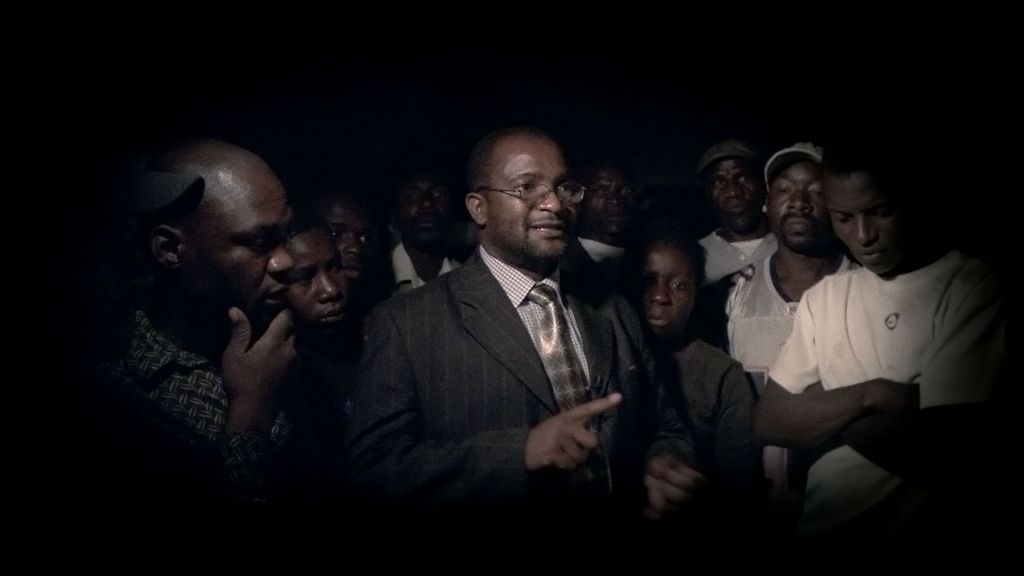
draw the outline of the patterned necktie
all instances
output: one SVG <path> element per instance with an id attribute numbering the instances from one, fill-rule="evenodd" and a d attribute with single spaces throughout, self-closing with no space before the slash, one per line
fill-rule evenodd
<path id="1" fill-rule="evenodd" d="M 564 412 L 590 400 L 585 373 L 572 343 L 566 315 L 554 289 L 546 284 L 536 284 L 526 298 L 543 307 L 545 312 L 539 336 L 541 359 L 552 386 L 553 392 L 560 409 Z M 600 445 L 591 454 L 586 464 L 578 471 L 582 476 L 583 481 L 605 493 L 611 489 L 610 478 L 603 449 Z"/>
<path id="2" fill-rule="evenodd" d="M 539 336 L 541 360 L 550 380 L 555 398 L 561 410 L 566 411 L 588 401 L 586 377 L 579 359 L 572 344 L 566 316 L 555 291 L 551 286 L 544 284 L 536 284 L 526 298 L 543 307 L 545 312 Z"/>

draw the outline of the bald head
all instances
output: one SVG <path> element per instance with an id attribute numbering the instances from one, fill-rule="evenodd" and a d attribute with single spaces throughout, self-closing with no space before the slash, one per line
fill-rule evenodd
<path id="1" fill-rule="evenodd" d="M 283 306 L 284 284 L 276 278 L 289 270 L 293 262 L 282 248 L 290 213 L 284 187 L 265 162 L 253 153 L 232 144 L 215 140 L 193 140 L 171 147 L 153 158 L 151 169 L 200 176 L 204 182 L 201 199 L 195 209 L 151 230 L 150 245 L 156 261 L 173 274 L 175 285 L 192 296 L 192 300 L 203 300 L 219 307 L 226 313 L 227 306 L 238 306 L 256 321 L 269 317 Z"/>
<path id="2" fill-rule="evenodd" d="M 204 181 L 204 194 L 200 205 L 212 202 L 219 203 L 224 201 L 237 202 L 257 181 L 271 179 L 282 188 L 270 168 L 261 158 L 249 151 L 233 144 L 218 140 L 189 140 L 178 144 L 159 153 L 151 162 L 150 168 L 158 171 L 193 175 L 202 177 Z"/>

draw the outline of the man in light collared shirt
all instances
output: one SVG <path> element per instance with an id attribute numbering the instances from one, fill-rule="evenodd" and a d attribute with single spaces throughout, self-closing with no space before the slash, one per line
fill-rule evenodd
<path id="1" fill-rule="evenodd" d="M 639 197 L 631 172 L 619 161 L 613 158 L 603 158 L 591 161 L 582 172 L 581 179 L 587 190 L 578 208 L 577 242 L 570 244 L 562 265 L 563 270 L 588 276 L 593 283 L 593 293 L 599 295 L 618 292 L 619 274 L 629 230 L 636 215 Z"/>
<path id="2" fill-rule="evenodd" d="M 431 280 L 458 267 L 458 263 L 445 256 L 446 242 L 452 227 L 451 215 L 452 207 L 451 193 L 440 177 L 424 172 L 416 172 L 399 181 L 395 205 L 391 217 L 402 239 L 390 253 L 394 278 L 393 292 L 405 292 L 422 286 Z"/>

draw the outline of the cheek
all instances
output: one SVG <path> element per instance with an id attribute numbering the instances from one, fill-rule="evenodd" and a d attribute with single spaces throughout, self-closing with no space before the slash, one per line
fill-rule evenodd
<path id="1" fill-rule="evenodd" d="M 312 312 L 315 308 L 315 299 L 313 298 L 310 290 L 299 290 L 294 292 L 289 292 L 289 305 L 298 316 L 308 319 L 312 318 Z"/>
<path id="2" fill-rule="evenodd" d="M 405 206 L 397 212 L 397 220 L 402 223 L 408 223 L 412 221 L 415 216 L 416 210 L 414 206 Z"/>
<path id="3" fill-rule="evenodd" d="M 262 288 L 268 279 L 266 275 L 267 259 L 249 256 L 243 259 L 236 260 L 231 268 L 227 270 L 224 279 L 225 284 L 230 285 L 235 293 L 235 297 L 242 301 L 254 301 L 261 296 Z"/>
<path id="4" fill-rule="evenodd" d="M 515 239 L 522 237 L 525 233 L 527 226 L 525 220 L 514 215 L 509 215 L 500 219 L 500 230 L 501 228 L 504 237 Z"/>
<path id="5" fill-rule="evenodd" d="M 876 229 L 878 234 L 882 240 L 886 241 L 887 244 L 900 244 L 900 239 L 899 228 L 890 221 L 876 222 Z"/>
<path id="6" fill-rule="evenodd" d="M 824 195 L 820 192 L 808 192 L 809 198 L 809 202 L 814 212 L 821 215 L 826 216 L 828 215 L 828 207 Z"/>
<path id="7" fill-rule="evenodd" d="M 674 310 L 680 323 L 684 323 L 688 320 L 693 308 L 693 299 L 687 295 L 682 297 L 677 297 L 674 306 Z"/>
<path id="8" fill-rule="evenodd" d="M 243 272 L 248 281 L 254 285 L 258 285 L 262 283 L 264 277 L 268 266 L 269 256 L 263 257 L 256 257 L 251 255 L 239 261 L 238 266 Z"/>
<path id="9" fill-rule="evenodd" d="M 828 220 L 831 224 L 832 229 L 834 233 L 842 242 L 846 243 L 849 237 L 850 225 L 847 223 L 840 223 L 830 218 Z"/>
<path id="10" fill-rule="evenodd" d="M 643 296 L 643 306 L 645 313 L 649 313 L 658 306 L 653 300 L 650 291 L 644 291 Z"/>

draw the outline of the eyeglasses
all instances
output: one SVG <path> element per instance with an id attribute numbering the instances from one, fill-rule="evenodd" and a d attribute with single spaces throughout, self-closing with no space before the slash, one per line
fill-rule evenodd
<path id="1" fill-rule="evenodd" d="M 570 205 L 578 204 L 582 199 L 586 190 L 584 186 L 570 182 L 560 183 L 555 188 L 542 184 L 523 184 L 510 189 L 501 189 L 486 187 L 479 187 L 476 191 L 485 190 L 500 192 L 517 198 L 529 205 L 535 205 L 547 197 L 549 193 L 554 192 L 560 201 Z"/>

